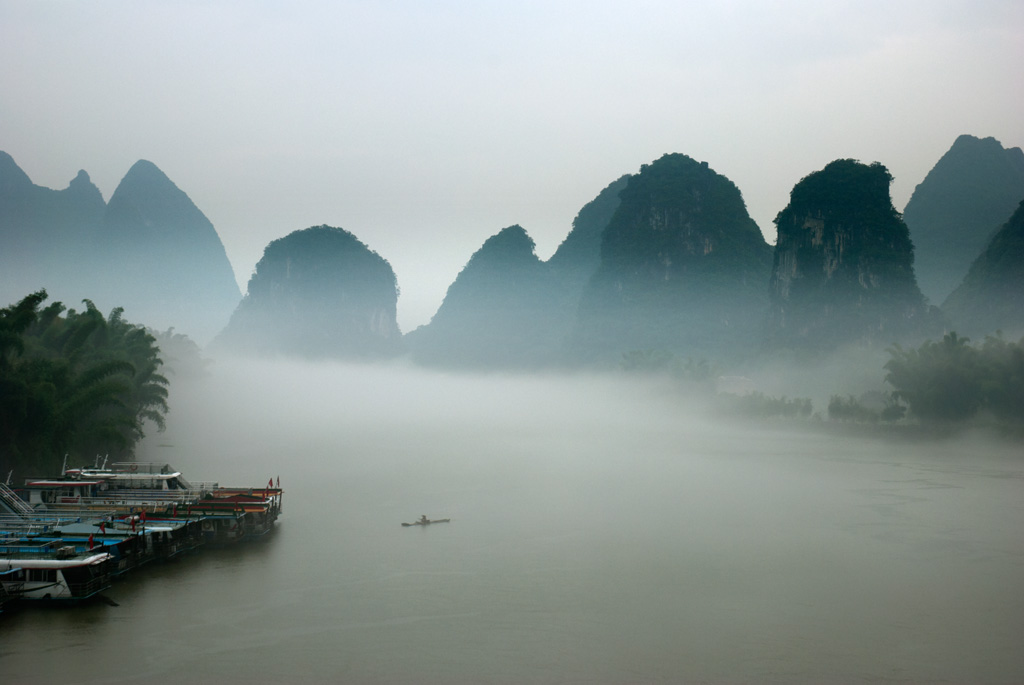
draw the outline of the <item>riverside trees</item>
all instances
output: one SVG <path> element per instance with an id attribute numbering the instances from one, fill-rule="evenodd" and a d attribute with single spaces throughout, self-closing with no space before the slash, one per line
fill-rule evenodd
<path id="1" fill-rule="evenodd" d="M 4 479 L 8 471 L 34 471 L 36 475 L 56 474 L 65 456 L 77 462 L 91 461 L 97 454 L 126 457 L 144 435 L 143 429 L 148 421 L 162 431 L 167 410 L 167 380 L 159 371 L 163 363 L 155 338 L 141 326 L 124 321 L 120 307 L 105 317 L 86 299 L 84 311 L 68 310 L 59 301 L 42 308 L 48 294 L 41 290 L 0 311 L 0 468 Z"/>
<path id="2" fill-rule="evenodd" d="M 988 336 L 980 346 L 971 346 L 968 339 L 951 332 L 938 342 L 928 341 L 918 348 L 905 350 L 897 345 L 889 350 L 891 358 L 884 368 L 888 371 L 885 379 L 895 390 L 895 396 L 909 405 L 910 414 L 925 422 L 968 420 L 983 411 L 990 412 L 999 422 L 1024 423 L 1024 339 L 1016 343 L 1006 341 L 1000 337 Z"/>

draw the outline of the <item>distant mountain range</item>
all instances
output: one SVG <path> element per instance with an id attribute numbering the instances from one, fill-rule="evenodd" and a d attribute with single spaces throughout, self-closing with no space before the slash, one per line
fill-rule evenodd
<path id="1" fill-rule="evenodd" d="M 973 336 L 1024 330 L 1020 304 L 1024 292 L 1021 203 L 1024 198 L 1024 153 L 992 139 L 960 136 L 915 191 L 902 217 L 891 204 L 889 171 L 882 165 L 840 159 L 800 180 L 776 220 L 778 241 L 772 248 L 748 214 L 739 188 L 708 165 L 682 154 L 668 154 L 611 183 L 580 211 L 563 243 L 546 263 L 536 256 L 534 241 L 520 225 L 503 228 L 472 254 L 429 323 L 403 336 L 396 323 L 397 281 L 389 263 L 346 230 L 322 225 L 294 232 L 268 245 L 242 299 L 217 232 L 192 201 L 149 161 L 134 164 L 107 203 L 83 170 L 60 192 L 34 185 L 8 154 L 0 155 L 0 296 L 10 303 L 41 287 L 71 307 L 87 297 L 103 310 L 124 306 L 126 319 L 160 329 L 172 327 L 204 343 L 216 337 L 214 348 L 248 353 L 367 359 L 409 354 L 416 363 L 465 368 L 531 368 L 615 365 L 627 354 L 661 354 L 731 363 L 776 351 L 825 352 L 847 345 L 882 346 L 934 337 L 956 325 Z"/>
<path id="2" fill-rule="evenodd" d="M 81 300 L 90 299 L 103 311 L 123 306 L 126 318 L 160 330 L 172 327 L 204 343 L 220 330 L 241 297 L 225 250 L 213 226 L 191 200 L 152 163 L 142 160 L 131 167 L 107 203 L 82 170 L 64 191 L 56 191 L 34 185 L 8 154 L 0 153 L 0 266 L 3 275 L 0 296 L 9 303 L 44 287 L 52 300 L 60 300 L 70 308 L 81 307 Z"/>
<path id="3" fill-rule="evenodd" d="M 446 366 L 549 366 L 565 364 L 565 345 L 574 324 L 580 299 L 588 281 L 601 263 L 600 249 L 603 232 L 620 204 L 619 195 L 630 177 L 624 176 L 613 182 L 579 212 L 567 237 L 546 264 L 535 255 L 535 243 L 521 226 L 510 226 L 488 239 L 472 257 L 450 287 L 438 311 L 429 323 L 407 334 L 409 348 L 416 362 Z"/>

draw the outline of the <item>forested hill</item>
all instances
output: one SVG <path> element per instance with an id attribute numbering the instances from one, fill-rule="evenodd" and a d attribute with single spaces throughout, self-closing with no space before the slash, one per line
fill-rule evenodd
<path id="1" fill-rule="evenodd" d="M 1000 330 L 1012 339 L 1024 334 L 1024 201 L 1022 201 L 1008 222 L 998 231 L 984 251 L 972 264 L 964 280 L 943 304 L 943 309 L 956 329 L 966 335 L 980 337 Z"/>
<path id="2" fill-rule="evenodd" d="M 552 319 L 557 292 L 548 267 L 535 255 L 535 244 L 522 227 L 516 225 L 505 228 L 490 238 L 475 252 L 450 286 L 440 307 L 428 325 L 421 327 L 407 336 L 414 360 L 425 364 L 448 366 L 500 368 L 530 366 L 549 362 L 552 349 L 558 343 L 548 338 L 551 327 L 559 322 Z"/>
<path id="3" fill-rule="evenodd" d="M 620 194 L 621 202 L 603 234 L 599 267 L 583 293 L 570 345 L 572 356 L 584 362 L 606 363 L 619 358 L 624 351 L 654 348 L 674 351 L 686 356 L 746 354 L 756 338 L 757 328 L 766 304 L 766 288 L 771 262 L 771 249 L 748 212 L 738 187 L 705 164 L 682 154 L 669 154 L 645 166 L 630 178 Z"/>
<path id="4" fill-rule="evenodd" d="M 248 284 L 247 293 L 231 317 L 228 325 L 213 343 L 216 348 L 261 355 L 294 355 L 318 358 L 326 357 L 362 359 L 389 357 L 401 352 L 402 340 L 396 318 L 398 290 L 395 274 L 386 260 L 344 229 L 323 225 L 293 232 L 267 246 Z"/>
<path id="5" fill-rule="evenodd" d="M 64 190 L 55 190 L 35 185 L 9 154 L 0 151 L 0 290 L 0 306 L 14 303 L 31 293 L 45 288 L 53 299 L 79 303 L 85 297 L 95 297 L 94 286 L 100 275 L 95 266 L 95 237 L 103 219 L 106 205 L 98 188 L 93 185 L 86 172 L 80 171 Z"/>
<path id="6" fill-rule="evenodd" d="M 567 237 L 547 262 L 542 262 L 535 253 L 535 242 L 520 225 L 508 226 L 487 240 L 471 257 L 449 289 L 438 311 L 429 323 L 406 335 L 413 358 L 420 363 L 447 366 L 498 368 L 534 368 L 563 364 L 567 337 L 574 322 L 581 294 L 586 284 L 599 265 L 601 236 L 619 204 L 619 195 L 628 177 L 624 176 L 610 184 L 580 210 Z"/>
<path id="7" fill-rule="evenodd" d="M 907 228 L 892 204 L 889 189 L 893 177 L 882 164 L 865 165 L 854 160 L 838 160 L 807 176 L 793 188 L 788 206 L 776 216 L 777 238 L 770 287 L 771 302 L 766 329 L 766 345 L 775 349 L 829 350 L 850 343 L 886 344 L 942 332 L 934 311 L 929 310 L 914 278 L 912 246 Z"/>
<path id="8" fill-rule="evenodd" d="M 970 265 L 987 246 L 995 233 L 1008 219 L 1024 196 L 1024 152 L 1019 148 L 1006 148 L 996 139 L 961 135 L 916 188 L 906 206 L 903 215 L 915 247 L 915 271 L 922 291 L 932 304 L 939 305 L 963 279 Z"/>
<path id="9" fill-rule="evenodd" d="M 105 264 L 106 273 L 116 276 L 102 280 L 95 298 L 102 302 L 124 307 L 132 316 L 155 328 L 178 327 L 205 343 L 222 328 L 242 297 L 224 247 L 213 225 L 185 193 L 151 162 L 140 160 L 133 165 L 110 198 L 96 241 L 100 263 Z"/>
<path id="10" fill-rule="evenodd" d="M 583 286 L 595 272 L 600 264 L 601 244 L 604 232 L 621 203 L 620 194 L 627 184 L 630 176 L 624 175 L 607 186 L 591 201 L 581 208 L 574 220 L 570 232 L 548 261 L 549 268 L 575 289 L 573 299 L 578 298 Z"/>

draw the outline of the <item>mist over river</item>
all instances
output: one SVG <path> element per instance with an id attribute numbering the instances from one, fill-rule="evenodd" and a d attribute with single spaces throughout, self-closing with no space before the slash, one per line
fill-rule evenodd
<path id="1" fill-rule="evenodd" d="M 190 479 L 259 487 L 278 475 L 285 491 L 283 515 L 269 540 L 199 554 L 139 571 L 105 592 L 118 606 L 97 603 L 65 610 L 25 610 L 0 619 L 0 680 L 4 683 L 415 683 L 1024 682 L 1024 451 L 1019 444 L 977 440 L 884 440 L 770 425 L 751 428 L 711 421 L 662 388 L 611 377 L 455 376 L 397 367 L 219 362 L 203 381 L 173 380 L 168 430 L 148 436 L 141 459 L 171 463 Z M 424 528 L 402 528 L 423 514 L 452 521 Z"/>

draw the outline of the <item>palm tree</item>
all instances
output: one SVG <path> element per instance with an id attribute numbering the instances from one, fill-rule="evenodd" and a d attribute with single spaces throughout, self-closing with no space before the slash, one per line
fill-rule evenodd
<path id="1" fill-rule="evenodd" d="M 98 453 L 113 453 L 125 458 L 144 435 L 143 426 L 150 420 L 162 431 L 167 407 L 167 379 L 157 372 L 162 364 L 155 338 L 141 327 L 124 321 L 122 309 L 115 309 L 105 319 L 88 299 L 84 312 L 68 311 L 58 302 L 38 311 L 47 294 L 42 290 L 27 297 L 15 306 L 0 310 L 0 460 L 4 468 L 56 470 L 66 453 L 80 460 L 90 460 Z"/>

